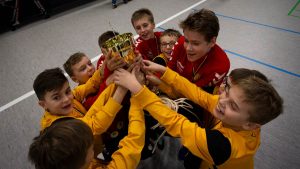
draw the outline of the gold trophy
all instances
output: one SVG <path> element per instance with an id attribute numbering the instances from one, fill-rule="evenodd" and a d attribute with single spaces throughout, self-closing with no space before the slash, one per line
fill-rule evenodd
<path id="1" fill-rule="evenodd" d="M 134 54 L 135 47 L 133 35 L 132 33 L 124 33 L 111 38 L 104 43 L 104 47 L 110 50 L 112 50 L 112 55 L 113 57 L 117 57 L 122 59 L 129 65 L 133 63 L 135 56 L 135 52 Z"/>

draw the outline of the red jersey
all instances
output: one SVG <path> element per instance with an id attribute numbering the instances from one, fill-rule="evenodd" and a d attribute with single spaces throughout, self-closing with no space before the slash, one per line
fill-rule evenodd
<path id="1" fill-rule="evenodd" d="M 178 43 L 174 47 L 171 59 L 168 63 L 168 67 L 177 72 L 182 76 L 186 78 L 200 87 L 212 87 L 219 86 L 225 76 L 228 72 L 230 67 L 230 63 L 228 58 L 225 52 L 216 44 L 210 50 L 207 55 L 193 62 L 188 61 L 186 51 L 184 47 L 184 38 L 183 36 L 179 38 Z"/>
<path id="2" fill-rule="evenodd" d="M 148 40 L 144 40 L 139 37 L 137 38 L 136 43 L 136 48 L 141 54 L 143 58 L 143 59 L 150 60 L 154 59 L 157 56 L 161 53 L 160 48 L 160 43 L 159 45 L 160 40 L 161 32 L 154 32 L 155 37 Z"/>
<path id="3" fill-rule="evenodd" d="M 97 62 L 97 67 L 95 68 L 99 69 L 102 65 L 103 64 L 105 59 L 105 55 L 101 54 L 99 60 Z"/>

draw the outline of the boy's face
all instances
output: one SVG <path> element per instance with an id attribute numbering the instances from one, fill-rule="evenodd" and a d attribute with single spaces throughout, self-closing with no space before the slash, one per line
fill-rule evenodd
<path id="1" fill-rule="evenodd" d="M 91 62 L 89 58 L 86 56 L 84 56 L 81 60 L 81 61 L 76 64 L 75 63 L 72 67 L 73 72 L 73 76 L 70 78 L 75 82 L 80 84 L 78 85 L 85 84 L 88 80 L 93 75 L 95 71 L 95 67 L 94 66 Z"/>
<path id="2" fill-rule="evenodd" d="M 187 29 L 185 29 L 184 32 L 185 41 L 184 46 L 185 49 L 187 54 L 187 59 L 191 62 L 193 62 L 205 56 L 215 44 L 216 43 L 216 39 L 215 37 L 209 42 L 206 41 L 204 36 L 201 34 L 195 31 Z"/>
<path id="3" fill-rule="evenodd" d="M 161 36 L 160 39 L 160 44 L 161 52 L 168 58 L 172 57 L 171 56 L 171 52 L 172 54 L 173 48 L 174 46 L 177 41 L 177 37 L 176 36 L 172 36 L 164 35 L 166 36 Z"/>
<path id="4" fill-rule="evenodd" d="M 249 115 L 249 113 L 251 109 L 251 105 L 243 100 L 245 100 L 245 98 L 244 93 L 242 89 L 236 85 L 232 85 L 230 86 L 227 82 L 225 87 L 224 90 L 220 95 L 218 103 L 216 107 L 213 112 L 213 115 L 227 125 L 230 126 L 235 129 L 245 130 L 249 130 L 254 128 L 250 128 L 251 124 L 252 123 L 248 121 Z"/>
<path id="5" fill-rule="evenodd" d="M 144 40 L 148 40 L 152 38 L 154 38 L 154 34 L 155 24 L 151 23 L 148 18 L 149 17 L 145 16 L 133 22 L 133 26 L 137 34 Z"/>
<path id="6" fill-rule="evenodd" d="M 52 114 L 59 115 L 66 115 L 72 112 L 73 106 L 73 95 L 70 88 L 69 83 L 70 82 L 65 82 L 61 89 L 54 90 L 46 92 L 44 99 L 39 101 L 39 105 L 43 107 L 44 109 L 48 111 Z"/>
<path id="7" fill-rule="evenodd" d="M 106 56 L 107 56 L 108 52 L 109 52 L 108 49 L 102 47 L 100 48 L 103 55 Z"/>
<path id="8" fill-rule="evenodd" d="M 86 157 L 84 166 L 83 166 L 79 169 L 85 169 L 89 168 L 89 166 L 94 156 L 94 147 L 95 146 L 91 145 L 88 150 L 87 152 L 87 156 Z"/>

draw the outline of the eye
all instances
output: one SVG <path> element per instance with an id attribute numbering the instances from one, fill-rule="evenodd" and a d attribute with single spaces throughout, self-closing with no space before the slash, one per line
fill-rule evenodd
<path id="1" fill-rule="evenodd" d="M 61 98 L 57 95 L 55 96 L 53 96 L 52 99 L 57 101 L 58 100 Z"/>
<path id="2" fill-rule="evenodd" d="M 144 23 L 143 26 L 143 27 L 147 27 L 148 25 L 148 23 Z"/>
<path id="3" fill-rule="evenodd" d="M 66 95 L 72 94 L 71 93 L 71 89 L 69 87 L 66 91 Z"/>
<path id="4" fill-rule="evenodd" d="M 142 27 L 138 26 L 134 28 L 137 30 L 140 30 L 141 28 Z"/>
<path id="5" fill-rule="evenodd" d="M 236 104 L 231 101 L 229 103 L 230 108 L 235 111 L 239 110 L 238 109 L 236 105 Z"/>
<path id="6" fill-rule="evenodd" d="M 197 46 L 201 45 L 200 44 L 199 42 L 193 42 L 192 45 Z"/>
<path id="7" fill-rule="evenodd" d="M 86 66 L 84 66 L 80 68 L 80 70 L 81 72 L 85 70 L 86 68 Z"/>

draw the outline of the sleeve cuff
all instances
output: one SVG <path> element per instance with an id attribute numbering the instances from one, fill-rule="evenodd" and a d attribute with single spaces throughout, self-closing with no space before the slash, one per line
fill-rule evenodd
<path id="1" fill-rule="evenodd" d="M 177 73 L 172 70 L 171 69 L 167 67 L 167 68 L 164 74 L 162 75 L 161 80 L 166 83 L 169 84 L 173 82 L 177 74 Z"/>
<path id="2" fill-rule="evenodd" d="M 142 108 L 143 108 L 152 103 L 152 102 L 157 100 L 157 96 L 146 87 L 144 85 L 143 88 L 136 94 L 131 97 L 131 102 L 132 104 L 136 104 L 140 106 Z"/>

